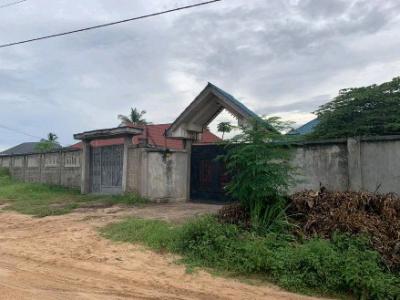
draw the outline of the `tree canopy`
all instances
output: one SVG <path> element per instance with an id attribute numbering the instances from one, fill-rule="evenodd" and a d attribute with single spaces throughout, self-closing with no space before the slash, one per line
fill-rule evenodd
<path id="1" fill-rule="evenodd" d="M 47 139 L 41 139 L 41 141 L 35 147 L 37 151 L 44 152 L 52 150 L 56 148 L 60 147 L 60 145 L 58 142 L 58 136 L 54 133 L 50 133 L 52 132 L 48 133 Z"/>
<path id="2" fill-rule="evenodd" d="M 383 135 L 400 134 L 400 77 L 396 77 L 391 81 L 378 85 L 375 84 L 370 86 L 357 88 L 351 88 L 340 90 L 339 95 L 330 102 L 320 107 L 315 113 L 318 115 L 319 123 L 315 128 L 314 132 L 309 135 L 310 138 L 335 138 L 356 136 Z"/>
<path id="3" fill-rule="evenodd" d="M 230 133 L 232 131 L 233 127 L 230 122 L 220 122 L 217 126 L 217 130 L 220 132 L 222 132 L 222 139 L 224 139 L 225 132 L 226 133 Z"/>
<path id="4" fill-rule="evenodd" d="M 136 108 L 131 108 L 130 113 L 128 116 L 124 115 L 118 115 L 118 117 L 121 121 L 123 126 L 138 125 L 144 125 L 149 123 L 142 117 L 147 113 L 144 110 L 140 111 Z"/>

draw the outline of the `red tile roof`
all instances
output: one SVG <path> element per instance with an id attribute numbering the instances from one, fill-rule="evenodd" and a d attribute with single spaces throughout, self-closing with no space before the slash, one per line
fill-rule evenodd
<path id="1" fill-rule="evenodd" d="M 165 131 L 171 124 L 151 124 L 143 126 L 143 134 L 133 137 L 132 142 L 134 144 L 139 144 L 140 140 L 146 138 L 146 135 L 150 145 L 161 148 L 166 148 L 178 150 L 184 149 L 182 140 L 166 138 L 164 135 Z M 208 130 L 204 130 L 200 140 L 196 144 L 210 144 L 215 143 L 222 140 Z M 113 145 L 123 144 L 123 138 L 113 138 L 115 139 L 99 140 L 95 140 L 91 142 L 91 147 L 97 147 Z M 81 149 L 83 144 L 78 143 L 71 146 L 73 148 Z"/>

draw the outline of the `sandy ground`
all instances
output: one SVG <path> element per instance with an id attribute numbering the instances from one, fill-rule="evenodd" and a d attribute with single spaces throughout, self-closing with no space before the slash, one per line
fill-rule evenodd
<path id="1" fill-rule="evenodd" d="M 217 206 L 189 204 L 181 205 L 171 204 L 137 208 L 122 208 L 94 209 L 84 210 L 67 215 L 40 219 L 5 211 L 0 211 L 0 299 L 41 299 L 166 299 L 312 299 L 283 291 L 273 286 L 250 285 L 231 279 L 216 277 L 202 271 L 191 274 L 186 273 L 184 266 L 176 264 L 172 256 L 159 254 L 145 249 L 141 246 L 124 243 L 115 243 L 100 237 L 97 231 L 98 227 L 117 220 L 127 215 L 166 219 L 178 222 L 191 215 L 216 210 Z"/>

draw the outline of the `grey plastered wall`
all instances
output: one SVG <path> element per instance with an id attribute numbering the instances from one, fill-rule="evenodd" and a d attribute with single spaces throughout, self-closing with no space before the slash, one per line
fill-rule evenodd
<path id="1" fill-rule="evenodd" d="M 360 157 L 361 163 L 361 181 L 362 189 L 367 191 L 383 193 L 393 192 L 400 195 L 400 138 L 396 137 L 379 137 L 366 139 L 361 141 Z"/>
<path id="2" fill-rule="evenodd" d="M 333 191 L 341 191 L 346 190 L 378 192 L 392 192 L 400 194 L 400 136 L 388 136 L 386 137 L 376 137 L 302 143 L 294 146 L 293 165 L 297 167 L 297 183 L 291 188 L 291 192 L 307 189 L 318 190 L 321 185 Z M 131 146 L 128 154 L 127 192 L 136 192 L 155 201 L 186 201 L 187 183 L 187 164 L 188 154 L 184 151 L 178 151 L 166 152 L 162 150 L 139 148 Z M 67 151 L 63 151 L 36 155 L 0 156 L 0 166 L 9 168 L 12 176 L 20 180 L 49 183 L 71 187 L 79 187 L 81 182 L 81 151 Z M 41 162 L 37 168 L 37 160 Z"/>
<path id="3" fill-rule="evenodd" d="M 141 174 L 142 158 L 144 151 L 145 153 L 144 149 L 135 147 L 136 146 L 130 146 L 128 152 L 128 159 L 127 182 L 127 186 L 126 188 L 128 192 L 135 192 L 141 194 Z"/>
<path id="4" fill-rule="evenodd" d="M 293 161 L 296 183 L 289 191 L 294 192 L 304 190 L 318 190 L 322 186 L 323 186 L 330 190 L 341 191 L 347 190 L 349 181 L 348 176 L 348 164 L 347 145 L 346 141 L 337 141 L 333 142 L 315 143 L 304 144 L 293 149 Z"/>
<path id="5" fill-rule="evenodd" d="M 187 151 L 172 151 L 166 152 L 162 150 L 143 148 L 138 148 L 133 147 L 129 148 L 128 165 L 127 191 L 136 192 L 154 201 L 162 202 L 167 201 L 185 201 L 187 196 L 186 191 L 187 187 L 186 182 L 187 176 L 186 172 L 187 156 Z"/>
<path id="6" fill-rule="evenodd" d="M 374 137 L 354 138 L 319 142 L 312 142 L 296 145 L 293 158 L 293 165 L 297 167 L 297 183 L 290 190 L 290 192 L 300 191 L 305 189 L 318 190 L 321 185 L 333 191 L 342 191 L 346 190 L 357 191 L 363 191 L 385 193 L 396 193 L 400 195 L 400 136 L 378 136 Z"/>

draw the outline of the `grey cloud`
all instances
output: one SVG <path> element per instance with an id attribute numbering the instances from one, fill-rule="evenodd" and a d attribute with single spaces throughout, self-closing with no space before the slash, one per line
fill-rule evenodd
<path id="1" fill-rule="evenodd" d="M 330 18 L 339 16 L 344 13 L 349 6 L 351 1 L 342 0 L 338 1 L 326 0 L 305 0 L 300 2 L 296 5 L 301 11 L 305 15 L 310 18 Z"/>
<path id="2" fill-rule="evenodd" d="M 262 115 L 266 115 L 274 113 L 283 112 L 302 112 L 307 113 L 315 111 L 320 106 L 326 103 L 332 99 L 329 94 L 325 94 L 323 95 L 319 95 L 306 100 L 291 102 L 290 104 L 276 105 L 272 106 L 268 106 L 264 108 L 260 108 L 259 112 L 260 111 Z"/>
<path id="3" fill-rule="evenodd" d="M 208 81 L 218 84 L 261 113 L 270 112 L 309 112 L 332 97 L 339 87 L 353 86 L 353 78 L 342 75 L 350 71 L 362 73 L 368 66 L 376 63 L 387 65 L 400 60 L 398 49 L 400 42 L 393 41 L 385 47 L 378 43 L 383 36 L 393 36 L 400 31 L 398 16 L 400 11 L 397 1 L 342 1 L 338 0 L 320 1 L 299 1 L 231 0 L 194 10 L 55 39 L 0 50 L 0 106 L 0 123 L 43 137 L 49 131 L 56 131 L 65 143 L 72 143 L 72 133 L 83 130 L 117 125 L 116 114 L 127 112 L 130 106 L 148 110 L 148 119 L 154 122 L 171 122 Z M 11 14 L 1 10 L 0 43 L 77 28 L 196 2 L 192 1 L 136 1 L 122 0 L 118 2 L 88 0 L 83 2 L 37 0 L 22 5 Z M 30 139 L 26 137 L 1 131 L 0 145 L 10 145 Z"/>

